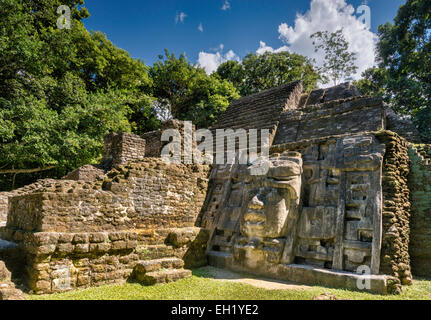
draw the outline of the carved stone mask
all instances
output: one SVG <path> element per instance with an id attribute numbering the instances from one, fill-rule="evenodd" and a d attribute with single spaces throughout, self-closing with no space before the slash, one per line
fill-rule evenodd
<path id="1" fill-rule="evenodd" d="M 301 188 L 302 160 L 299 153 L 287 153 L 274 156 L 268 160 L 269 164 L 269 169 L 266 176 L 252 179 L 252 187 L 249 192 L 249 200 L 241 224 L 241 233 L 249 238 L 272 239 L 284 237 L 286 232 L 288 216 L 292 210 L 298 210 L 300 192 Z M 251 170 L 254 164 L 248 169 Z"/>

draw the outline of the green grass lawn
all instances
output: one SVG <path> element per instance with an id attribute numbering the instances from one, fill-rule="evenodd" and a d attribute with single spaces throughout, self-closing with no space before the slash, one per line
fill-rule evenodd
<path id="1" fill-rule="evenodd" d="M 172 300 L 261 300 L 312 300 L 315 296 L 327 293 L 334 295 L 340 299 L 363 300 L 431 300 L 431 281 L 422 279 L 415 280 L 413 286 L 405 287 L 402 294 L 397 296 L 390 295 L 386 296 L 336 289 L 315 286 L 309 289 L 287 290 L 268 290 L 255 287 L 247 284 L 237 283 L 212 279 L 210 274 L 206 268 L 201 268 L 193 271 L 193 277 L 177 281 L 179 282 L 146 287 L 139 284 L 131 283 L 123 285 L 109 285 L 50 295 L 28 295 L 26 298 L 36 300 Z"/>

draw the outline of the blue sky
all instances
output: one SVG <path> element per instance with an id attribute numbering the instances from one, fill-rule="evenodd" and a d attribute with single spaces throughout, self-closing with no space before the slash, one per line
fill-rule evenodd
<path id="1" fill-rule="evenodd" d="M 284 23 L 294 28 L 296 13 L 306 14 L 310 7 L 311 0 L 228 0 L 230 8 L 221 10 L 226 0 L 161 0 L 157 1 L 105 0 L 87 0 L 85 5 L 92 16 L 84 21 L 88 30 L 98 30 L 106 33 L 109 39 L 118 46 L 128 51 L 133 57 L 142 59 L 150 65 L 157 60 L 157 56 L 163 53 L 165 47 L 177 54 L 185 52 L 191 62 L 198 62 L 200 52 L 214 53 L 219 52 L 223 60 L 227 52 L 232 50 L 236 59 L 240 59 L 250 52 L 256 52 L 261 41 L 272 48 L 276 49 L 288 44 L 280 39 L 279 26 Z M 366 2 L 371 10 L 371 31 L 375 33 L 379 24 L 391 21 L 395 16 L 398 8 L 406 0 L 370 0 Z M 339 3 L 346 0 L 313 0 L 325 6 L 335 2 Z M 362 0 L 347 0 L 347 3 L 356 8 L 365 2 Z M 186 15 L 182 22 L 176 18 L 181 12 Z M 197 29 L 202 22 L 203 32 Z M 308 50 L 304 49 L 301 53 L 306 54 Z M 295 51 L 302 51 L 302 47 L 297 44 L 300 48 Z M 223 43 L 223 50 L 219 47 Z"/>

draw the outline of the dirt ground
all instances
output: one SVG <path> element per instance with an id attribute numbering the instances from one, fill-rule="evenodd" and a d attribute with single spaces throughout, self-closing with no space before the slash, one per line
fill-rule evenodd
<path id="1" fill-rule="evenodd" d="M 310 289 L 310 286 L 300 285 L 290 282 L 271 279 L 258 277 L 255 278 L 249 275 L 240 274 L 229 270 L 215 268 L 210 266 L 205 269 L 211 274 L 214 279 L 248 284 L 256 287 L 265 289 L 274 290 L 303 290 Z"/>

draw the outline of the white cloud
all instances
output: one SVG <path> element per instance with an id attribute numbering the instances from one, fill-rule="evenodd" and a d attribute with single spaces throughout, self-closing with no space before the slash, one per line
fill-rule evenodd
<path id="1" fill-rule="evenodd" d="M 231 8 L 229 0 L 225 0 L 225 1 L 221 9 L 225 11 Z"/>
<path id="2" fill-rule="evenodd" d="M 229 50 L 225 55 L 225 60 L 228 61 L 240 61 L 239 57 L 235 54 L 233 50 Z"/>
<path id="3" fill-rule="evenodd" d="M 198 27 L 198 29 L 201 33 L 202 32 L 204 31 L 203 27 L 202 22 L 201 22 Z"/>
<path id="4" fill-rule="evenodd" d="M 367 29 L 365 25 L 361 22 L 355 14 L 355 9 L 344 0 L 312 0 L 310 4 L 310 9 L 303 15 L 298 13 L 293 27 L 285 23 L 280 24 L 278 31 L 280 35 L 280 39 L 287 45 L 277 49 L 269 48 L 262 40 L 256 53 L 261 54 L 267 51 L 274 52 L 287 50 L 301 54 L 310 58 L 316 59 L 317 65 L 322 65 L 324 54 L 322 51 L 316 53 L 314 49 L 310 35 L 318 31 L 325 31 L 334 32 L 342 28 L 346 39 L 350 44 L 350 51 L 357 53 L 357 61 L 358 71 L 354 78 L 358 79 L 363 71 L 374 65 L 375 57 L 375 45 L 377 37 L 374 33 Z"/>
<path id="5" fill-rule="evenodd" d="M 277 53 L 287 51 L 289 51 L 289 47 L 287 46 L 283 46 L 277 49 L 275 49 L 269 46 L 267 46 L 265 42 L 261 41 L 260 40 L 260 45 L 256 52 L 259 55 L 263 54 L 266 52 Z"/>
<path id="6" fill-rule="evenodd" d="M 218 67 L 223 63 L 231 60 L 236 61 L 240 61 L 240 59 L 237 54 L 236 54 L 231 50 L 224 54 L 223 55 L 222 51 L 225 45 L 221 44 L 218 51 L 214 53 L 210 53 L 202 51 L 199 54 L 198 62 L 199 66 L 204 68 L 207 74 L 210 74 L 217 70 Z"/>
<path id="7" fill-rule="evenodd" d="M 177 13 L 175 18 L 175 22 L 177 23 L 179 22 L 183 23 L 185 19 L 188 16 L 183 12 L 179 12 L 181 13 Z"/>

